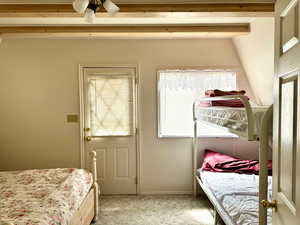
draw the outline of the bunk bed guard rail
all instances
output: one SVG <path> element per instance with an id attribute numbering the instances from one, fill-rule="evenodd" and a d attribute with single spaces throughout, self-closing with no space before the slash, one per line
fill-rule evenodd
<path id="1" fill-rule="evenodd" d="M 255 121 L 252 109 L 247 96 L 241 95 L 226 95 L 228 96 L 210 97 L 204 97 L 196 99 L 193 105 L 193 115 L 194 123 L 196 126 L 198 118 L 197 115 L 197 107 L 199 107 L 200 102 L 212 101 L 216 101 L 235 100 L 239 100 L 243 103 L 245 110 L 247 118 L 247 125 L 248 123 L 247 130 L 247 139 L 250 141 L 256 140 L 258 138 L 256 134 L 255 133 Z"/>

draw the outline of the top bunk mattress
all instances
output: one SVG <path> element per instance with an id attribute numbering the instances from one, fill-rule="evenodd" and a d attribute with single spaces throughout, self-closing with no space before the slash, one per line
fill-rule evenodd
<path id="1" fill-rule="evenodd" d="M 32 170 L 5 172 L 0 172 L 0 222 L 8 222 L 14 225 L 25 225 L 29 224 L 34 225 L 49 225 L 56 224 L 65 225 L 69 224 L 72 217 L 79 208 L 89 191 L 93 183 L 91 174 L 82 169 L 54 169 Z"/>
<path id="2" fill-rule="evenodd" d="M 248 122 L 247 113 L 245 108 L 221 107 L 222 106 L 208 107 L 201 107 L 196 107 L 195 115 L 198 121 L 199 121 L 198 126 L 201 126 L 201 122 L 207 123 L 213 126 L 220 127 L 228 131 L 239 135 L 243 137 L 248 137 Z M 260 129 L 264 113 L 268 110 L 268 106 L 262 106 L 258 107 L 251 107 L 253 116 L 254 135 L 258 137 L 260 133 Z"/>
<path id="3" fill-rule="evenodd" d="M 197 172 L 197 174 L 204 185 L 209 189 L 213 196 L 208 196 L 214 199 L 214 204 L 218 204 L 222 213 L 222 218 L 226 217 L 226 221 L 228 225 L 259 225 L 258 209 L 259 207 L 259 199 L 258 195 L 259 191 L 259 175 L 249 175 L 234 173 L 222 173 L 205 171 L 200 169 Z M 272 176 L 268 176 L 268 198 L 271 199 L 272 197 Z M 270 208 L 268 211 L 268 225 L 271 225 L 272 210 Z"/>

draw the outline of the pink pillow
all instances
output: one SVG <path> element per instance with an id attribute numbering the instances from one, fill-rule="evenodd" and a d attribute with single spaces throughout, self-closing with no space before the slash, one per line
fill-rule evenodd
<path id="1" fill-rule="evenodd" d="M 217 172 L 231 172 L 247 174 L 258 174 L 259 172 L 259 161 L 257 160 L 245 160 L 225 154 L 206 149 L 204 155 L 204 160 L 201 169 L 208 171 Z M 268 173 L 272 175 L 272 160 L 268 160 Z"/>

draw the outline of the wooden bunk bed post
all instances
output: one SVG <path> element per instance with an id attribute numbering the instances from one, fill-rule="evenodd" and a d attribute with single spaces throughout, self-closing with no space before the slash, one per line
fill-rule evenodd
<path id="1" fill-rule="evenodd" d="M 259 177 L 259 224 L 262 225 L 266 225 L 267 223 L 267 208 L 266 208 L 262 205 L 262 201 L 264 200 L 268 200 L 268 164 L 268 157 L 269 141 L 269 137 L 270 125 L 272 122 L 273 109 L 273 105 L 271 105 L 265 113 L 262 120 L 261 129 L 259 149 L 259 162 L 260 166 Z"/>
<path id="2" fill-rule="evenodd" d="M 93 221 L 97 221 L 98 220 L 99 212 L 99 186 L 97 182 L 97 166 L 96 161 L 97 161 L 96 157 L 96 153 L 97 152 L 93 151 L 89 154 L 91 154 L 91 163 L 92 167 L 91 170 L 93 178 L 93 182 L 94 196 L 94 217 Z"/>

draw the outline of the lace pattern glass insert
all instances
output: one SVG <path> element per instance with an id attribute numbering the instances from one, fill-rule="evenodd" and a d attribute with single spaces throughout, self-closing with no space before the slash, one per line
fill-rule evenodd
<path id="1" fill-rule="evenodd" d="M 92 136 L 127 136 L 133 134 L 133 113 L 134 115 L 133 106 L 133 78 L 126 76 L 117 76 L 97 76 L 95 79 L 94 77 L 89 80 L 90 108 L 90 120 L 91 132 Z"/>

